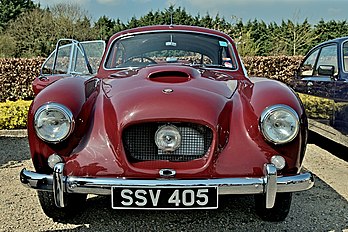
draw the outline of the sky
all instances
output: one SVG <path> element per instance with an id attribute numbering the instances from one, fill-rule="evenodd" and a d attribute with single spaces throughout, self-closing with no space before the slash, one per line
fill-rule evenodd
<path id="1" fill-rule="evenodd" d="M 193 16 L 199 15 L 203 16 L 207 14 L 214 17 L 217 14 L 224 17 L 228 22 L 234 23 L 236 18 L 245 22 L 256 19 L 261 20 L 267 23 L 274 22 L 279 23 L 283 20 L 291 20 L 295 22 L 302 22 L 307 18 L 310 23 L 315 24 L 322 19 L 326 21 L 333 20 L 348 20 L 348 0 L 32 0 L 36 3 L 40 3 L 42 7 L 51 6 L 61 2 L 79 4 L 86 10 L 93 21 L 104 15 L 110 18 L 115 19 L 119 18 L 122 22 L 127 23 L 134 15 L 137 19 L 151 11 L 163 10 L 171 5 L 184 8 L 189 13 Z"/>

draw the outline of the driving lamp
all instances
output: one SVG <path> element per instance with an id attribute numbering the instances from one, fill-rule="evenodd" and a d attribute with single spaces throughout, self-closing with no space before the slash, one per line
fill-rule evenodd
<path id="1" fill-rule="evenodd" d="M 60 156 L 55 153 L 49 156 L 47 161 L 50 168 L 51 166 L 52 170 L 56 164 L 59 163 L 63 162 L 63 160 Z"/>
<path id="2" fill-rule="evenodd" d="M 273 166 L 275 166 L 277 170 L 281 170 L 285 167 L 286 163 L 285 159 L 282 156 L 278 155 L 274 155 L 276 156 L 272 156 L 271 159 L 271 163 L 275 165 Z"/>
<path id="3" fill-rule="evenodd" d="M 62 141 L 70 135 L 73 130 L 74 126 L 74 121 L 73 116 L 70 110 L 64 106 L 60 104 L 54 103 L 49 103 L 40 107 L 36 112 L 34 118 L 34 125 L 36 133 L 41 140 L 51 143 L 57 143 Z"/>
<path id="4" fill-rule="evenodd" d="M 155 142 L 158 148 L 163 151 L 170 152 L 175 151 L 181 144 L 181 135 L 179 131 L 175 126 L 169 125 L 166 125 L 162 126 L 156 131 L 155 136 Z"/>
<path id="5" fill-rule="evenodd" d="M 295 110 L 290 107 L 286 105 L 273 105 L 273 106 L 266 108 L 261 115 L 260 120 L 260 129 L 262 133 L 266 140 L 275 144 L 284 144 L 292 141 L 297 135 L 299 131 L 299 119 L 298 115 Z"/>

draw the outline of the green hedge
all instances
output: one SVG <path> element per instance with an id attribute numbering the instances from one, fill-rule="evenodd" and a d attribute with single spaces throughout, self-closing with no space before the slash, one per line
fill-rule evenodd
<path id="1" fill-rule="evenodd" d="M 249 76 L 253 77 L 264 77 L 277 80 L 289 85 L 294 77 L 294 72 L 299 66 L 303 58 L 302 56 L 266 56 L 268 57 L 260 56 L 255 56 L 251 57 L 243 57 L 242 59 L 243 61 Z"/>
<path id="2" fill-rule="evenodd" d="M 311 96 L 304 94 L 299 94 L 299 96 L 304 105 L 306 109 L 306 113 L 308 117 L 316 119 L 330 119 L 330 118 L 332 114 L 333 107 L 332 100 Z"/>
<path id="3" fill-rule="evenodd" d="M 20 100 L 32 100 L 34 96 L 32 89 L 32 83 L 35 78 L 39 76 L 42 63 L 44 62 L 44 58 L 34 58 L 30 59 L 20 58 L 0 58 L 0 102 L 4 102 L 7 100 L 13 101 Z"/>
<path id="4" fill-rule="evenodd" d="M 13 101 L 20 100 L 32 100 L 34 96 L 31 85 L 35 77 L 39 76 L 41 66 L 44 61 L 43 58 L 22 59 L 12 58 L 0 58 L 0 102 L 4 102 L 7 100 Z M 299 56 L 276 56 L 262 57 L 243 57 L 244 63 L 248 72 L 249 76 L 256 76 L 279 80 L 289 85 L 294 74 L 294 70 L 298 68 L 299 64 L 303 57 Z"/>
<path id="5" fill-rule="evenodd" d="M 29 101 L 19 100 L 14 102 L 8 101 L 0 103 L 0 129 L 22 129 L 26 128 L 27 120 L 27 116 L 29 108 L 31 101 Z"/>

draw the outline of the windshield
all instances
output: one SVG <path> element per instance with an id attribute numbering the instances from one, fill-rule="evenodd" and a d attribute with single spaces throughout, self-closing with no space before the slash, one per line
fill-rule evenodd
<path id="1" fill-rule="evenodd" d="M 138 34 L 124 37 L 113 42 L 110 49 L 106 60 L 105 67 L 107 69 L 114 69 L 136 67 L 142 67 L 150 65 L 169 63 L 181 63 L 189 65 L 200 65 L 210 67 L 220 67 L 230 69 L 236 69 L 236 63 L 232 52 L 231 45 L 223 38 L 215 36 L 196 33 L 180 32 L 156 32 L 154 33 Z"/>

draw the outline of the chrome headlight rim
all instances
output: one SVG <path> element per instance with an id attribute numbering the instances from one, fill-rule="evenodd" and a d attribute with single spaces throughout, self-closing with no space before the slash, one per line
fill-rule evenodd
<path id="1" fill-rule="evenodd" d="M 65 106 L 61 104 L 50 102 L 52 103 L 47 103 L 39 107 L 35 113 L 34 118 L 34 127 L 36 134 L 39 138 L 45 142 L 55 144 L 59 143 L 65 140 L 70 136 L 73 131 L 75 127 L 75 122 L 74 117 L 71 111 Z M 45 111 L 49 111 L 50 110 L 57 110 L 64 115 L 64 117 L 68 120 L 69 126 L 69 128 L 65 135 L 58 139 L 53 140 L 49 139 L 41 134 L 38 130 L 37 126 L 38 124 L 38 119 L 41 113 Z"/>
<path id="2" fill-rule="evenodd" d="M 298 113 L 292 108 L 290 106 L 282 104 L 277 104 L 268 107 L 263 111 L 260 117 L 259 124 L 260 129 L 262 133 L 262 134 L 266 140 L 277 145 L 285 144 L 290 142 L 294 140 L 298 134 L 300 130 L 300 121 Z M 264 125 L 265 121 L 272 115 L 278 111 L 284 111 L 286 112 L 294 118 L 295 124 L 295 130 L 287 139 L 283 140 L 277 140 L 273 138 L 268 134 Z"/>

